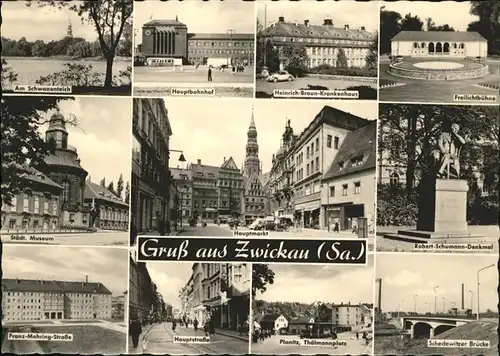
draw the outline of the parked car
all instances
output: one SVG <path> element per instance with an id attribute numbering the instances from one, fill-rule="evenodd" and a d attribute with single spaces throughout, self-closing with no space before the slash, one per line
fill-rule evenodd
<path id="1" fill-rule="evenodd" d="M 277 83 L 275 82 L 286 81 L 293 81 L 295 78 L 291 74 L 286 71 L 280 71 L 278 72 L 270 75 L 265 79 L 270 82 L 272 82 L 270 81 Z"/>
<path id="2" fill-rule="evenodd" d="M 249 230 L 260 230 L 262 226 L 263 228 L 264 222 L 264 220 L 262 219 L 256 219 L 248 226 Z"/>

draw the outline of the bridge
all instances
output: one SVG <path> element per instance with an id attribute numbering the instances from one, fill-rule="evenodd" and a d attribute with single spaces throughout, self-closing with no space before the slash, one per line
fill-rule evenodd
<path id="1" fill-rule="evenodd" d="M 404 330 L 409 331 L 411 338 L 432 338 L 444 332 L 459 326 L 475 321 L 475 319 L 469 318 L 462 318 L 442 316 L 405 316 L 400 318 L 401 324 Z"/>

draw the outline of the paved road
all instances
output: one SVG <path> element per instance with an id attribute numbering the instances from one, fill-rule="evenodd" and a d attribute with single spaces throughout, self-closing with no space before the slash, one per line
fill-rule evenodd
<path id="1" fill-rule="evenodd" d="M 196 332 L 191 328 L 177 327 L 176 332 L 172 331 L 170 323 L 161 323 L 152 327 L 143 338 L 148 340 L 136 349 L 134 349 L 131 342 L 129 342 L 129 353 L 134 354 L 142 353 L 159 354 L 174 354 L 178 355 L 201 354 L 208 354 L 212 355 L 227 354 L 233 355 L 240 354 L 248 354 L 248 342 L 235 338 L 217 334 L 210 336 L 210 343 L 206 344 L 188 344 L 174 343 L 173 340 L 174 335 L 185 336 L 204 336 L 203 331 L 199 330 Z M 145 348 L 142 347 L 145 344 Z"/>
<path id="2" fill-rule="evenodd" d="M 29 233 L 12 235 L 14 234 L 1 234 L 1 239 L 3 243 L 45 244 L 64 245 L 116 246 L 128 246 L 129 242 L 129 232 L 117 231 L 110 232 L 106 231 L 107 232 L 85 233 L 59 234 L 43 234 Z M 34 236 L 38 239 L 30 240 L 30 236 Z M 20 240 L 18 239 L 24 235 L 25 240 Z"/>
<path id="3" fill-rule="evenodd" d="M 377 83 L 371 83 L 363 81 L 353 80 L 340 80 L 332 79 L 310 78 L 298 78 L 291 82 L 280 82 L 276 83 L 272 82 L 268 82 L 265 80 L 256 80 L 256 91 L 263 91 L 269 94 L 273 94 L 273 89 L 297 89 L 306 88 L 310 85 L 317 85 L 326 87 L 331 90 L 338 89 L 344 89 L 348 87 L 355 86 L 369 86 L 373 88 L 377 88 Z"/>
<path id="4" fill-rule="evenodd" d="M 197 226 L 193 228 L 186 228 L 186 231 L 180 233 L 178 236 L 209 236 L 216 237 L 233 236 L 233 232 L 229 229 L 224 227 L 224 225 L 219 226 L 210 224 L 206 227 Z"/>
<path id="5" fill-rule="evenodd" d="M 380 79 L 401 83 L 406 83 L 406 85 L 380 89 L 379 96 L 381 101 L 385 101 L 396 102 L 400 101 L 407 102 L 439 102 L 454 103 L 454 94 L 492 95 L 497 97 L 496 102 L 479 102 L 485 104 L 491 104 L 498 103 L 500 96 L 497 91 L 481 87 L 474 86 L 476 84 L 486 82 L 500 84 L 500 75 L 496 74 L 491 74 L 483 78 L 448 82 L 438 81 L 412 80 L 412 79 L 396 77 L 387 72 L 389 63 L 380 63 Z M 462 103 L 478 103 L 478 102 L 470 102 L 460 102 Z"/>
<path id="6" fill-rule="evenodd" d="M 310 355 L 319 354 L 342 355 L 350 354 L 354 355 L 371 354 L 372 348 L 372 342 L 366 345 L 364 340 L 350 340 L 351 334 L 339 334 L 339 340 L 347 340 L 347 346 L 339 346 L 335 348 L 327 346 L 307 346 L 285 345 L 280 345 L 280 339 L 290 340 L 300 340 L 298 336 L 281 336 L 277 335 L 258 343 L 252 343 L 251 348 L 251 353 L 256 354 L 279 354 L 283 355 L 288 354 L 306 354 Z"/>
<path id="7" fill-rule="evenodd" d="M 189 83 L 207 83 L 207 68 L 190 69 L 182 71 L 178 70 L 174 71 L 168 68 L 160 67 L 134 67 L 134 83 L 160 82 L 167 83 L 184 83 L 186 87 L 189 87 Z M 254 83 L 254 73 L 253 69 L 247 69 L 244 73 L 220 72 L 214 69 L 212 72 L 212 85 L 216 85 L 218 83 Z"/>

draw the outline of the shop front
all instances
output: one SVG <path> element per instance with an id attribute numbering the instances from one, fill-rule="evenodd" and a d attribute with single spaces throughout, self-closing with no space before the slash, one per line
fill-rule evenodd
<path id="1" fill-rule="evenodd" d="M 295 211 L 294 218 L 295 216 L 295 221 L 300 223 L 304 228 L 322 229 L 321 210 L 321 200 L 317 199 L 306 203 L 297 204 L 295 207 Z"/>
<path id="2" fill-rule="evenodd" d="M 325 212 L 324 221 L 325 226 L 330 226 L 330 231 L 334 231 L 336 225 L 338 224 L 339 230 L 352 230 L 355 226 L 358 227 L 358 219 L 364 217 L 365 213 L 364 204 L 356 204 L 349 203 L 345 204 L 330 204 L 324 208 Z"/>

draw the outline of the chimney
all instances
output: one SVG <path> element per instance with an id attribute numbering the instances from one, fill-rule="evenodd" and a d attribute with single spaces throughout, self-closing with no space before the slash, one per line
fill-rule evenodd
<path id="1" fill-rule="evenodd" d="M 285 22 L 284 17 L 282 16 L 279 17 L 279 22 Z"/>
<path id="2" fill-rule="evenodd" d="M 88 275 L 84 276 L 86 277 L 85 280 L 87 284 L 88 282 Z"/>
<path id="3" fill-rule="evenodd" d="M 197 159 L 197 164 L 200 165 L 201 165 L 201 159 Z"/>
<path id="4" fill-rule="evenodd" d="M 349 30 L 349 25 L 345 25 L 344 28 L 346 31 Z"/>
<path id="5" fill-rule="evenodd" d="M 461 309 L 464 310 L 464 285 L 462 282 L 462 287 L 461 302 Z"/>
<path id="6" fill-rule="evenodd" d="M 324 26 L 333 26 L 333 22 L 332 19 L 328 18 L 324 19 L 323 27 Z"/>
<path id="7" fill-rule="evenodd" d="M 366 30 L 365 26 L 362 26 L 361 29 L 361 31 L 366 31 Z"/>
<path id="8" fill-rule="evenodd" d="M 304 20 L 304 25 L 308 27 L 309 27 L 309 20 Z"/>

